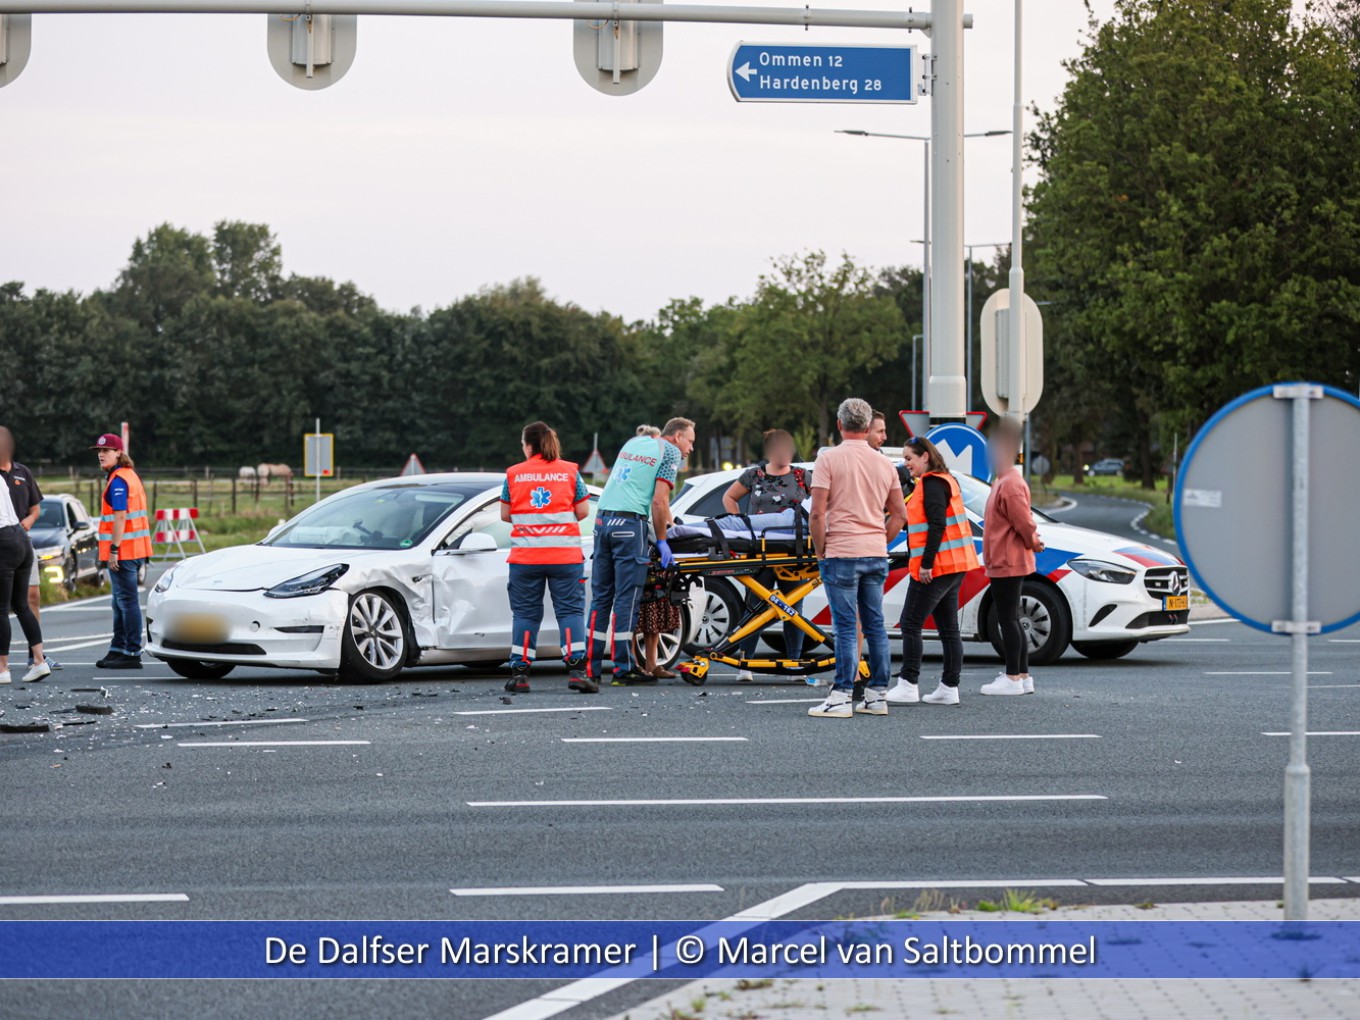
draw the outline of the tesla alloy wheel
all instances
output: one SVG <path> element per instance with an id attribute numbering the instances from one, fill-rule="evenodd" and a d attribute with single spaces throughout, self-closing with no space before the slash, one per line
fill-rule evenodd
<path id="1" fill-rule="evenodd" d="M 393 596 L 377 591 L 365 591 L 354 596 L 350 604 L 342 645 L 341 678 L 358 683 L 379 683 L 395 678 L 406 664 L 409 648 L 407 627 L 401 606 Z"/>

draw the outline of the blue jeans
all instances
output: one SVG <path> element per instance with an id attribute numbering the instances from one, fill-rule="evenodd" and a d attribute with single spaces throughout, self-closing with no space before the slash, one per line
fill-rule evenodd
<path id="1" fill-rule="evenodd" d="M 849 692 L 853 690 L 858 670 L 858 635 L 862 629 L 870 674 L 867 683 L 869 687 L 884 688 L 888 687 L 891 664 L 891 654 L 883 612 L 883 594 L 888 572 L 888 559 L 875 558 L 828 558 L 821 561 L 820 572 L 831 610 L 836 647 L 835 690 Z"/>
<path id="2" fill-rule="evenodd" d="M 603 676 L 603 660 L 611 658 L 618 673 L 632 669 L 632 645 L 650 561 L 650 544 L 647 521 L 635 518 L 611 517 L 606 510 L 598 516 L 595 527 L 592 575 L 592 598 L 589 623 L 591 642 L 589 674 L 593 679 Z"/>
<path id="3" fill-rule="evenodd" d="M 530 664 L 534 661 L 540 627 L 544 617 L 544 594 L 546 588 L 550 595 L 559 632 L 564 662 L 575 663 L 583 657 L 585 645 L 584 569 L 582 564 L 528 564 L 510 563 L 509 568 L 508 593 L 513 618 L 510 661 L 512 666 L 523 663 Z"/>
<path id="4" fill-rule="evenodd" d="M 136 657 L 140 656 L 143 646 L 143 620 L 139 599 L 137 576 L 143 560 L 120 560 L 117 571 L 110 569 L 108 573 L 112 590 L 113 633 L 110 651 Z"/>

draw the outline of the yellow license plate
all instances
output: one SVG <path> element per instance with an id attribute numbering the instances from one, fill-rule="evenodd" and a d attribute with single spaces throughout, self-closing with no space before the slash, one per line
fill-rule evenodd
<path id="1" fill-rule="evenodd" d="M 1163 607 L 1165 611 L 1186 611 L 1189 607 L 1189 597 L 1184 595 L 1165 597 L 1163 601 Z"/>
<path id="2" fill-rule="evenodd" d="M 230 631 L 229 625 L 223 617 L 212 614 L 187 614 L 173 618 L 167 630 L 171 640 L 193 644 L 218 644 L 226 641 Z"/>

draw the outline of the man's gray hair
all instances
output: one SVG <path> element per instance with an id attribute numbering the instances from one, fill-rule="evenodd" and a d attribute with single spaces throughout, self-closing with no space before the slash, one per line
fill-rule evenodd
<path id="1" fill-rule="evenodd" d="M 695 428 L 695 422 L 689 419 L 681 417 L 675 417 L 667 421 L 661 433 L 663 437 L 671 437 L 679 434 L 689 428 Z"/>
<path id="2" fill-rule="evenodd" d="M 865 400 L 858 398 L 848 398 L 841 403 L 838 409 L 837 418 L 843 431 L 851 433 L 867 433 L 872 422 L 874 412 L 870 404 Z"/>

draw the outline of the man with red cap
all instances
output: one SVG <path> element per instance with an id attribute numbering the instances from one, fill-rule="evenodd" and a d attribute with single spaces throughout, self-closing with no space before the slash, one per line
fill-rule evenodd
<path id="1" fill-rule="evenodd" d="M 143 563 L 150 558 L 152 552 L 149 513 L 145 490 L 120 437 L 114 434 L 106 434 L 99 437 L 91 448 L 96 450 L 100 466 L 108 477 L 101 499 L 101 515 L 98 528 L 99 560 L 107 565 L 112 591 L 113 635 L 109 653 L 95 665 L 107 669 L 142 669 L 141 652 L 143 645 L 143 623 L 138 590 L 138 574 Z"/>

